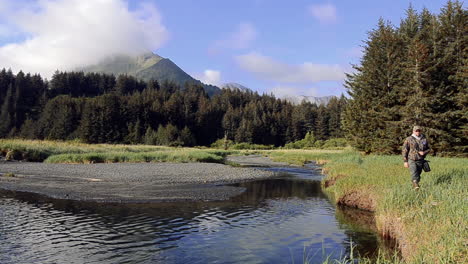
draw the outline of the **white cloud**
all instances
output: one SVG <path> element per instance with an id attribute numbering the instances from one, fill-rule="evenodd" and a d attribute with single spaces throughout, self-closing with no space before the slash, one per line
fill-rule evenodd
<path id="1" fill-rule="evenodd" d="M 270 81 L 274 81 L 284 83 L 307 83 L 325 81 L 342 81 L 345 76 L 343 68 L 338 65 L 316 64 L 310 62 L 306 62 L 297 65 L 293 65 L 280 62 L 268 57 L 255 52 L 253 52 L 239 56 L 235 58 L 240 67 L 245 70 L 252 73 L 259 78 Z"/>
<path id="2" fill-rule="evenodd" d="M 329 24 L 337 22 L 337 15 L 336 8 L 334 5 L 327 3 L 329 4 L 324 4 L 310 5 L 309 7 L 309 11 L 312 16 L 317 19 L 320 23 L 325 24 Z"/>
<path id="3" fill-rule="evenodd" d="M 250 23 L 240 23 L 235 31 L 230 33 L 225 38 L 215 41 L 215 42 L 210 49 L 210 53 L 216 53 L 223 49 L 238 49 L 236 50 L 248 48 L 252 45 L 250 44 L 257 38 L 257 32 L 254 26 Z"/>
<path id="4" fill-rule="evenodd" d="M 219 71 L 207 69 L 207 70 L 203 71 L 205 72 L 201 75 L 195 75 L 201 81 L 206 84 L 217 85 L 217 86 L 221 85 L 221 72 Z"/>
<path id="5" fill-rule="evenodd" d="M 161 17 L 156 7 L 150 3 L 142 2 L 133 10 L 129 10 L 126 0 L 42 0 L 33 2 L 29 7 L 1 8 L 1 15 L 5 21 L 0 21 L 0 24 L 12 26 L 21 31 L 27 37 L 23 41 L 16 43 L 9 43 L 0 47 L 0 68 L 10 68 L 14 71 L 22 70 L 27 72 L 40 73 L 46 77 L 50 77 L 55 70 L 69 70 L 81 66 L 95 63 L 106 57 L 117 54 L 127 54 L 132 55 L 159 48 L 163 45 L 168 38 L 168 33 L 161 21 Z M 0 0 L 1 4 L 5 0 Z"/>

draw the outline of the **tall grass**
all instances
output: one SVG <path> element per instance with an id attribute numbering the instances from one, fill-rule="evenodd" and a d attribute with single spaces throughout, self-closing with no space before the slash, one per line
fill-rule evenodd
<path id="1" fill-rule="evenodd" d="M 349 252 L 345 254 L 342 251 L 337 257 L 336 254 L 327 254 L 324 245 L 322 245 L 322 248 L 314 251 L 308 250 L 304 245 L 302 264 L 312 264 L 316 263 L 327 264 L 403 264 L 403 261 L 397 252 L 389 253 L 391 252 L 383 252 L 379 250 L 375 256 L 371 258 L 365 257 L 360 256 L 356 251 L 356 245 L 351 241 L 349 244 Z M 321 256 L 321 260 L 318 260 L 316 256 Z M 294 259 L 292 257 L 292 263 L 294 263 Z"/>
<path id="2" fill-rule="evenodd" d="M 190 162 L 198 162 L 221 163 L 224 161 L 224 156 L 213 153 L 206 152 L 206 151 L 191 150 L 189 151 L 168 151 L 146 152 L 133 153 L 119 152 L 92 153 L 72 154 L 61 154 L 48 157 L 44 162 L 49 163 L 108 163 L 131 162 L 175 162 L 179 163 Z"/>
<path id="3" fill-rule="evenodd" d="M 269 152 L 273 159 L 283 161 L 300 164 L 307 160 L 317 160 L 324 159 L 329 162 L 324 166 L 327 173 L 326 179 L 339 178 L 334 185 L 326 189 L 336 201 L 347 194 L 354 192 L 363 197 L 371 197 L 376 202 L 375 215 L 379 229 L 384 230 L 384 225 L 397 220 L 402 229 L 396 231 L 403 234 L 405 241 L 409 246 L 409 254 L 405 260 L 411 263 L 468 263 L 467 239 L 468 235 L 467 221 L 468 211 L 468 158 L 452 158 L 430 157 L 432 172 L 422 174 L 421 187 L 419 191 L 414 191 L 411 186 L 411 182 L 408 169 L 403 167 L 402 157 L 398 156 L 379 156 L 375 155 L 363 156 L 355 152 L 323 153 L 302 151 L 304 152 Z"/>
<path id="4" fill-rule="evenodd" d="M 350 256 L 344 256 L 338 259 L 333 259 L 330 257 L 326 257 L 322 262 L 322 264 L 404 264 L 404 261 L 396 254 L 391 256 L 378 252 L 377 256 L 373 258 L 362 257 L 358 255 L 354 255 L 352 251 Z M 311 264 L 314 262 L 306 261 L 303 262 L 306 264 Z M 351 244 L 351 252 L 353 247 Z"/>
<path id="5" fill-rule="evenodd" d="M 338 150 L 325 150 L 321 149 L 307 150 L 298 150 L 293 149 L 289 150 L 282 150 L 260 151 L 257 152 L 269 156 L 273 161 L 286 162 L 297 165 L 303 165 L 308 162 L 313 161 L 320 163 L 324 163 L 329 160 L 338 158 L 348 156 L 351 150 L 350 149 Z"/>
<path id="6" fill-rule="evenodd" d="M 222 163 L 225 156 L 236 152 L 237 151 L 229 151 L 208 149 L 186 148 L 177 148 L 161 146 L 141 145 L 86 144 L 73 141 L 51 141 L 31 140 L 9 139 L 0 139 L 0 153 L 4 156 L 8 156 L 9 153 L 13 153 L 14 158 L 31 161 L 44 161 L 50 163 L 90 163 L 113 162 L 207 162 Z"/>

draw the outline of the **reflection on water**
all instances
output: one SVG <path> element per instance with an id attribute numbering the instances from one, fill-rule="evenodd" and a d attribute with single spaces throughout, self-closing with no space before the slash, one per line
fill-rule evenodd
<path id="1" fill-rule="evenodd" d="M 275 168 L 280 173 L 277 179 L 272 179 L 234 184 L 247 189 L 243 194 L 228 201 L 210 202 L 144 204 L 103 204 L 49 199 L 41 196 L 22 193 L 0 192 L 0 263 L 179 263 L 183 262 L 200 263 L 302 263 L 305 256 L 312 263 L 318 262 L 327 256 L 338 257 L 349 252 L 349 244 L 352 239 L 361 254 L 374 254 L 380 242 L 369 228 L 353 228 L 355 220 L 335 208 L 321 191 L 318 172 L 312 168 Z"/>

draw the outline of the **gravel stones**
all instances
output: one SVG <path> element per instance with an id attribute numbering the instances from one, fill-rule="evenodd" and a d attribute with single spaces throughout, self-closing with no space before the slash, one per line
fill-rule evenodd
<path id="1" fill-rule="evenodd" d="M 24 162 L 0 162 L 0 174 L 15 173 L 15 178 L 0 176 L 0 188 L 8 190 L 38 193 L 54 198 L 104 202 L 150 202 L 173 201 L 193 201 L 224 200 L 244 192 L 243 188 L 222 185 L 229 183 L 266 178 L 274 176 L 272 172 L 250 168 L 237 168 L 221 164 L 209 163 L 111 163 L 89 164 L 55 164 Z"/>

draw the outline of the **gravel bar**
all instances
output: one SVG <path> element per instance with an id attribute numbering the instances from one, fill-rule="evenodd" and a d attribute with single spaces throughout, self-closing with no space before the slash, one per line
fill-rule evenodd
<path id="1" fill-rule="evenodd" d="M 231 183 L 268 178 L 275 176 L 273 172 L 251 168 L 241 168 L 212 163 L 110 163 L 88 164 L 54 164 L 27 162 L 10 162 L 0 161 L 0 188 L 6 190 L 36 193 L 59 199 L 69 199 L 86 201 L 107 202 L 143 203 L 152 202 L 195 201 L 225 200 L 242 193 L 244 188 L 229 186 L 224 185 Z M 13 177 L 7 175 L 13 173 Z"/>
<path id="2" fill-rule="evenodd" d="M 255 167 L 286 167 L 291 166 L 291 165 L 285 162 L 276 162 L 272 161 L 269 157 L 267 157 L 260 155 L 247 155 L 243 156 L 228 156 L 227 159 L 229 161 L 238 164 L 242 166 Z"/>

